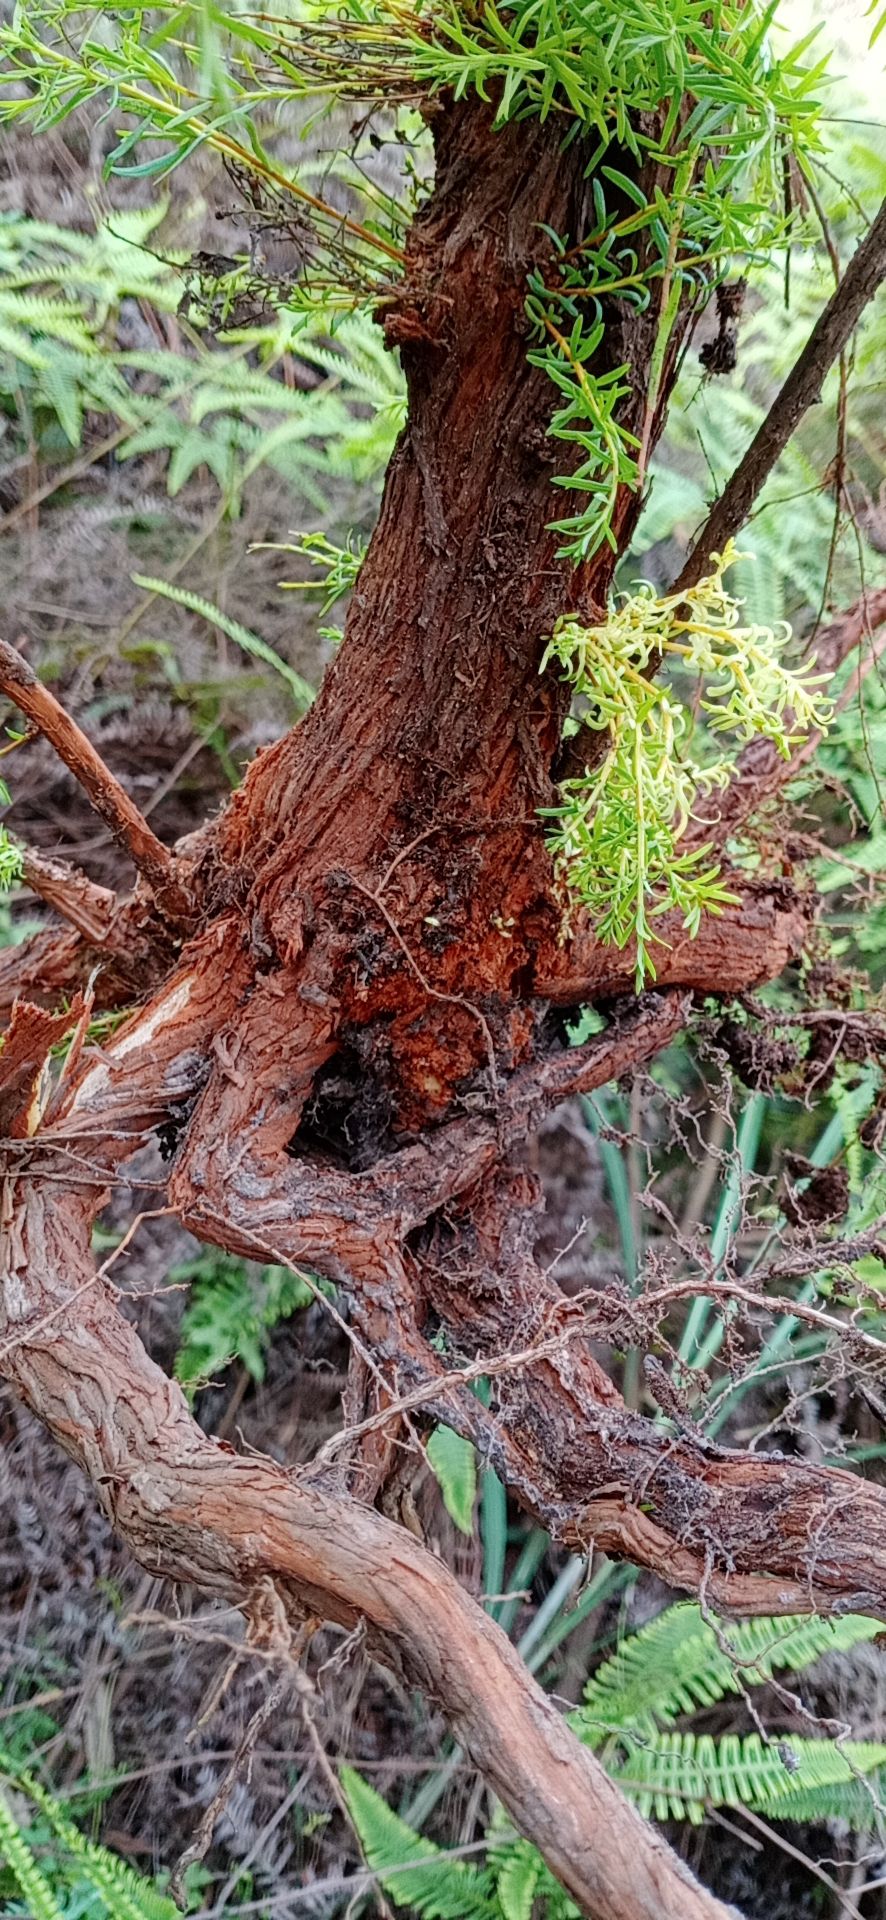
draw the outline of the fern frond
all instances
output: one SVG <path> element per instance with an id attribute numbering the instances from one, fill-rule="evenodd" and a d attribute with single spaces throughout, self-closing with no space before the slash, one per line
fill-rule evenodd
<path id="1" fill-rule="evenodd" d="M 0 312 L 9 323 L 27 328 L 41 336 L 45 336 L 75 347 L 83 354 L 98 352 L 97 342 L 77 301 L 30 293 L 16 292 L 6 287 L 0 290 Z"/>
<path id="2" fill-rule="evenodd" d="M 804 1824 L 821 1825 L 830 1822 L 843 1822 L 855 1832 L 867 1832 L 874 1828 L 882 1833 L 882 1816 L 878 1813 L 886 1792 L 886 1767 L 876 1766 L 859 1777 L 858 1773 L 847 1776 L 844 1780 L 793 1788 L 779 1800 L 777 1814 L 778 1820 L 788 1820 Z"/>
<path id="3" fill-rule="evenodd" d="M 2 318 L 0 313 L 0 354 L 7 354 L 17 366 L 24 366 L 36 371 L 42 370 L 46 363 L 46 355 L 42 345 L 38 346 L 23 329 L 12 326 Z"/>
<path id="4" fill-rule="evenodd" d="M 822 1808 L 832 1813 L 838 1802 L 829 1798 L 833 1790 L 859 1784 L 858 1775 L 872 1774 L 886 1766 L 886 1746 L 880 1743 L 848 1743 L 842 1746 L 824 1739 L 792 1739 L 787 1743 L 765 1743 L 756 1732 L 745 1736 L 726 1734 L 717 1739 L 688 1732 L 659 1733 L 650 1744 L 631 1745 L 624 1759 L 610 1770 L 618 1785 L 634 1800 L 643 1814 L 701 1823 L 709 1807 L 743 1805 L 768 1817 L 787 1818 L 786 1804 L 801 1805 L 804 1792 L 815 1790 Z M 873 1817 L 873 1799 L 868 1799 L 868 1825 Z"/>
<path id="5" fill-rule="evenodd" d="M 249 369 L 232 360 L 226 367 L 216 367 L 195 385 L 195 391 L 190 410 L 190 416 L 196 425 L 213 412 L 230 412 L 233 403 L 240 412 L 249 408 L 294 416 L 304 422 L 306 431 L 319 435 L 323 432 L 322 404 L 325 396 L 308 395 L 297 389 L 290 389 L 258 369 Z M 337 421 L 342 418 L 340 407 L 336 415 Z M 319 410 L 316 404 L 317 397 L 321 402 Z"/>
<path id="6" fill-rule="evenodd" d="M 406 1824 L 354 1769 L 342 1768 L 340 1776 L 348 1807 L 367 1860 L 384 1889 L 397 1905 L 409 1907 L 424 1920 L 502 1920 L 494 1898 L 490 1874 L 452 1859 Z"/>
<path id="7" fill-rule="evenodd" d="M 329 377 L 343 383 L 350 399 L 364 402 L 374 410 L 389 410 L 401 425 L 405 418 L 406 406 L 405 382 L 396 357 L 387 351 L 380 328 L 368 314 L 357 312 L 346 315 L 337 322 L 330 337 L 317 337 L 323 317 L 298 333 L 293 343 L 295 352 Z"/>
<path id="8" fill-rule="evenodd" d="M 529 1842 L 523 1840 L 514 1845 L 506 1854 L 496 1875 L 496 1892 L 503 1920 L 532 1920 L 534 1901 L 543 1863 L 540 1854 Z"/>
<path id="9" fill-rule="evenodd" d="M 64 1916 L 54 1897 L 52 1889 L 45 1878 L 4 1794 L 0 1791 L 0 1857 L 4 1858 L 27 1903 L 30 1920 L 64 1920 Z"/>
<path id="10" fill-rule="evenodd" d="M 175 1362 L 175 1377 L 191 1392 L 224 1369 L 237 1356 L 253 1379 L 260 1382 L 264 1378 L 266 1349 L 271 1332 L 280 1321 L 312 1303 L 316 1295 L 306 1279 L 282 1266 L 266 1266 L 254 1281 L 244 1261 L 208 1250 L 197 1259 L 171 1270 L 170 1279 L 175 1283 L 189 1283 L 191 1291 L 181 1325 L 180 1343 Z M 323 1292 L 329 1283 L 316 1282 Z"/>
<path id="11" fill-rule="evenodd" d="M 199 595 L 151 576 L 133 574 L 133 583 L 146 591 L 159 595 L 186 609 L 199 615 L 218 628 L 247 652 L 271 667 L 286 681 L 299 708 L 304 709 L 313 702 L 314 691 L 305 680 L 278 655 L 265 641 Z"/>
<path id="12" fill-rule="evenodd" d="M 108 1849 L 87 1839 L 70 1819 L 59 1801 L 28 1770 L 17 1767 L 9 1755 L 0 1752 L 0 1772 L 40 1810 L 62 1851 L 61 1869 L 67 1882 L 80 1878 L 104 1901 L 110 1920 L 179 1920 L 178 1909 L 168 1897 Z M 64 1920 L 64 1913 L 55 1900 L 54 1893 L 33 1858 L 32 1851 L 3 1794 L 0 1794 L 0 1845 L 29 1902 L 29 1920 Z M 49 1905 L 38 1904 L 48 1893 Z"/>
<path id="13" fill-rule="evenodd" d="M 529 1841 L 516 1835 L 503 1807 L 497 1806 L 487 1833 L 487 1857 L 493 1873 L 500 1920 L 580 1920 L 579 1909 Z"/>
<path id="14" fill-rule="evenodd" d="M 652 1734 L 656 1726 L 671 1726 L 679 1716 L 760 1683 L 779 1670 L 801 1671 L 826 1652 L 845 1650 L 878 1634 L 881 1623 L 863 1615 L 834 1620 L 800 1616 L 729 1623 L 725 1634 L 735 1657 L 730 1661 L 696 1604 L 687 1603 L 669 1607 L 647 1626 L 628 1636 L 588 1683 L 575 1722 L 582 1739 L 596 1747 L 617 1730 Z"/>

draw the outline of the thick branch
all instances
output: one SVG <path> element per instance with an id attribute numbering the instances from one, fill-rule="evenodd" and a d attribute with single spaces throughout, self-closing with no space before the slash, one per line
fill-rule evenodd
<path id="1" fill-rule="evenodd" d="M 239 1458 L 201 1434 L 188 1413 L 179 1389 L 155 1368 L 105 1297 L 92 1305 L 85 1334 L 54 1328 L 52 1342 L 3 1363 L 30 1404 L 103 1487 L 103 1505 L 143 1565 L 243 1605 L 262 1582 L 271 1581 L 292 1619 L 310 1611 L 348 1626 L 363 1619 L 379 1652 L 427 1690 L 522 1832 L 538 1845 L 553 1871 L 594 1920 L 725 1920 L 726 1909 L 696 1884 L 655 1832 L 627 1805 L 598 1763 L 576 1740 L 499 1629 L 465 1593 L 445 1567 L 408 1533 L 354 1502 L 308 1485 L 262 1458 Z M 40 1307 L 32 1257 L 50 1250 L 31 1237 L 31 1306 Z"/>
<path id="2" fill-rule="evenodd" d="M 67 1143 L 110 1170 L 137 1132 L 199 1088 L 216 1035 L 215 1098 L 197 1112 L 192 1163 L 196 1213 L 220 1207 L 215 1238 L 245 1246 L 260 1226 L 284 1257 L 305 1258 L 345 1280 L 377 1354 L 403 1372 L 427 1367 L 428 1411 L 462 1426 L 471 1401 L 477 1436 L 508 1482 L 566 1540 L 586 1547 L 591 1538 L 736 1611 L 886 1609 L 886 1500 L 881 1490 L 847 1475 L 792 1461 L 729 1454 L 684 1434 L 670 1436 L 622 1408 L 610 1383 L 604 1392 L 580 1312 L 525 1258 L 518 1238 L 486 1288 L 481 1263 L 462 1293 L 458 1273 L 438 1288 L 437 1303 L 480 1352 L 504 1350 L 502 1317 L 546 1341 L 529 1373 L 500 1377 L 494 1415 L 463 1391 L 451 1397 L 441 1365 L 406 1318 L 412 1300 L 396 1241 L 416 1217 L 415 1152 L 435 1160 L 441 1185 L 426 1187 L 422 1204 L 429 1210 L 465 1179 L 442 1150 L 407 1149 L 364 1177 L 295 1161 L 279 1145 L 292 1118 L 261 1098 L 272 1070 L 281 1096 L 293 1072 L 267 1024 L 274 983 L 244 1009 L 251 962 L 212 933 L 160 996 L 84 1073 L 64 1120 L 23 1147 L 32 1160 L 29 1182 L 11 1176 L 0 1273 L 6 1325 L 0 1351 L 4 1371 L 91 1474 L 110 1514 L 145 1563 L 243 1601 L 257 1582 L 270 1578 L 290 1609 L 309 1608 L 346 1623 L 364 1616 L 381 1646 L 441 1699 L 453 1726 L 521 1826 L 592 1915 L 700 1916 L 722 1910 L 674 1878 L 672 1865 L 601 1785 L 594 1763 L 578 1756 L 549 1706 L 541 1707 L 510 1652 L 415 1542 L 349 1502 L 294 1481 L 266 1462 L 238 1459 L 198 1433 L 176 1388 L 152 1364 L 96 1279 L 88 1255 L 91 1213 L 76 1166 L 68 1194 L 40 1186 L 39 1155 L 55 1155 L 56 1181 Z M 602 1035 L 576 1061 L 585 1086 L 661 1041 L 681 1009 L 651 995 L 635 1035 Z M 296 1037 L 295 1052 L 322 1045 L 322 1020 Z M 608 1821 L 604 1848 L 587 1839 L 601 1816 Z M 556 1070 L 540 1090 L 543 1099 L 564 1091 Z M 519 1221 L 516 1189 L 500 1218 Z M 270 1140 L 266 1165 L 258 1155 L 263 1131 Z"/>
<path id="3" fill-rule="evenodd" d="M 389 1391 L 425 1387 L 427 1416 L 446 1421 L 475 1441 L 512 1490 L 559 1538 L 580 1549 L 592 1540 L 735 1612 L 886 1610 L 886 1494 L 847 1473 L 720 1449 L 689 1433 L 673 1437 L 625 1408 L 594 1356 L 591 1340 L 605 1334 L 613 1303 L 604 1295 L 592 1312 L 568 1301 L 531 1260 L 533 1183 L 518 1171 L 501 1192 L 494 1186 L 502 1139 L 488 1117 L 465 1118 L 359 1175 L 288 1154 L 282 1144 L 295 1119 L 263 1099 L 270 1071 L 288 1085 L 292 1068 L 268 1052 L 268 1002 L 258 998 L 238 1016 L 236 1045 L 213 1076 L 176 1173 L 173 1194 L 195 1233 L 248 1256 L 303 1263 L 339 1282 L 350 1295 L 354 1323 L 384 1373 Z M 577 1066 L 581 1086 L 591 1087 L 655 1052 L 676 1028 L 684 1010 L 678 997 L 650 995 L 630 1020 L 588 1043 Z M 463 1382 L 451 1380 L 418 1321 L 423 1297 L 448 1326 L 460 1350 L 501 1360 L 519 1327 L 523 1365 L 500 1373 L 497 1406 L 485 1411 Z M 525 1115 L 569 1088 L 569 1055 L 548 1071 L 514 1075 L 514 1100 Z M 415 1236 L 423 1220 L 429 1230 L 423 1250 Z"/>
<path id="4" fill-rule="evenodd" d="M 701 993 L 726 994 L 775 978 L 802 949 L 808 935 L 810 902 L 804 903 L 786 883 L 757 883 L 727 872 L 724 877 L 740 897 L 738 905 L 726 907 L 720 915 L 705 914 L 695 938 L 685 930 L 680 912 L 671 912 L 655 922 L 656 942 L 653 951 L 658 987 L 687 987 Z M 545 947 L 539 957 L 534 989 L 540 997 L 565 1007 L 633 991 L 637 954 L 633 940 L 622 950 L 600 940 L 589 922 L 578 918 L 572 938 L 561 947 Z"/>
<path id="5" fill-rule="evenodd" d="M 348 1626 L 363 1619 L 379 1652 L 428 1690 L 514 1819 L 593 1920 L 726 1920 L 727 1909 L 697 1885 L 656 1833 L 625 1803 L 596 1760 L 582 1748 L 501 1633 L 433 1555 L 381 1516 L 258 1457 L 240 1458 L 197 1428 L 178 1386 L 155 1366 L 95 1273 L 90 1252 L 90 1224 L 98 1203 L 75 1185 L 65 1194 L 10 1176 L 0 1262 L 0 1363 L 5 1374 L 73 1457 L 89 1471 L 109 1517 L 145 1565 L 242 1605 L 268 1581 L 293 1621 L 311 1612 Z M 221 980 L 189 972 L 142 1018 L 143 1048 L 136 1028 L 82 1079 L 63 1130 L 75 1141 L 99 1132 L 98 1163 L 121 1157 L 120 1120 L 127 1111 L 158 1111 L 169 1098 L 171 1063 L 183 1038 L 189 1040 L 175 1090 L 180 1098 L 200 1074 L 199 1034 L 208 1037 L 218 994 L 230 1005 L 236 983 Z M 132 1083 L 124 1063 L 134 1055 Z"/>
<path id="6" fill-rule="evenodd" d="M 712 554 L 723 551 L 728 540 L 740 531 L 768 477 L 806 411 L 820 399 L 824 379 L 846 345 L 863 312 L 886 277 L 886 199 L 851 260 L 840 283 L 815 324 L 802 351 L 743 458 L 711 512 L 674 585 L 674 592 L 694 585 L 704 573 Z"/>
<path id="7" fill-rule="evenodd" d="M 176 859 L 157 838 L 144 817 L 83 732 L 39 679 L 27 661 L 7 642 L 0 640 L 0 689 L 45 736 L 86 793 L 90 801 L 146 881 L 162 909 L 178 920 L 189 918 L 190 902 Z"/>

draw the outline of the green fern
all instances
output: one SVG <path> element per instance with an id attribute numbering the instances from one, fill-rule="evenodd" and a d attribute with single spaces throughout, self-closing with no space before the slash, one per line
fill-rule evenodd
<path id="1" fill-rule="evenodd" d="M 646 1815 L 700 1824 L 711 1806 L 747 1807 L 771 1819 L 794 1818 L 808 1793 L 816 1794 L 821 1817 L 845 1817 L 849 1802 L 841 1797 L 842 1788 L 860 1785 L 859 1775 L 868 1778 L 870 1791 L 861 1790 L 867 1806 L 858 1805 L 862 1825 L 869 1827 L 886 1774 L 886 1744 L 847 1742 L 842 1746 L 822 1739 L 791 1737 L 790 1742 L 764 1742 L 758 1734 L 709 1736 L 673 1731 L 660 1733 L 649 1745 L 630 1744 L 626 1757 L 611 1769 L 614 1779 Z"/>
<path id="2" fill-rule="evenodd" d="M 234 1358 L 239 1359 L 254 1380 L 263 1381 L 267 1348 L 274 1327 L 291 1314 L 310 1305 L 316 1294 L 306 1280 L 282 1266 L 267 1266 L 255 1274 L 241 1260 L 207 1249 L 195 1260 L 171 1269 L 170 1281 L 190 1284 L 190 1297 L 183 1316 L 175 1370 L 176 1378 L 192 1393 L 224 1370 Z M 328 1290 L 327 1283 L 316 1282 L 318 1289 Z"/>
<path id="3" fill-rule="evenodd" d="M 713 1737 L 675 1728 L 676 1719 L 764 1682 L 778 1671 L 801 1671 L 826 1652 L 847 1649 L 880 1633 L 880 1623 L 863 1615 L 832 1621 L 798 1616 L 728 1624 L 720 1637 L 695 1604 L 673 1606 L 624 1642 L 587 1684 L 583 1706 L 569 1718 L 581 1741 L 597 1750 L 610 1775 L 645 1815 L 699 1824 L 712 1806 L 745 1806 L 771 1820 L 843 1820 L 859 1832 L 871 1828 L 886 1781 L 886 1744 L 807 1737 L 764 1740 L 759 1733 Z M 496 1810 L 487 1833 L 487 1873 L 469 1881 L 479 1905 L 465 1905 L 464 1870 L 415 1832 L 349 1769 L 345 1792 L 366 1853 L 391 1897 L 425 1915 L 475 1914 L 502 1920 L 574 1920 L 579 1912 L 530 1842 L 514 1835 L 502 1809 Z M 406 1891 L 395 1868 L 418 1873 L 415 1862 L 422 1862 L 415 1891 Z"/>
<path id="4" fill-rule="evenodd" d="M 182 348 L 133 351 L 117 344 L 122 301 L 134 297 L 158 314 L 174 314 L 181 304 L 186 277 L 182 254 L 167 256 L 147 243 L 166 212 L 161 200 L 152 209 L 108 215 L 92 233 L 79 233 L 17 216 L 0 216 L 0 405 L 19 425 L 23 441 L 36 440 L 50 457 L 58 428 L 69 448 L 81 445 L 86 415 L 106 415 L 122 428 L 117 457 L 126 461 L 153 451 L 167 454 L 167 489 L 174 496 L 199 467 L 211 473 L 230 512 L 238 511 L 245 481 L 262 464 L 271 465 L 295 485 L 300 495 L 324 513 L 330 505 L 324 483 L 336 475 L 365 480 L 385 466 L 405 413 L 405 388 L 396 360 L 384 351 L 382 335 L 367 311 L 340 317 L 334 306 L 307 313 L 282 310 L 267 324 L 241 327 L 205 349 L 193 329 Z M 279 375 L 286 357 L 294 354 L 326 376 L 313 394 L 289 386 Z"/>
<path id="5" fill-rule="evenodd" d="M 304 710 L 313 702 L 314 692 L 307 681 L 284 661 L 269 644 L 239 622 L 223 612 L 202 596 L 151 576 L 134 574 L 132 578 L 135 585 L 150 593 L 155 594 L 199 615 L 231 638 L 245 651 L 268 665 L 285 680 L 300 711 Z"/>
<path id="6" fill-rule="evenodd" d="M 504 1852 L 495 1874 L 495 1892 L 503 1920 L 532 1920 L 536 1896 L 544 1865 L 540 1855 L 530 1842 L 524 1840 L 510 1845 Z"/>
<path id="7" fill-rule="evenodd" d="M 491 1874 L 446 1856 L 445 1852 L 414 1832 L 353 1769 L 342 1768 L 340 1781 L 369 1867 L 378 1874 L 381 1885 L 398 1906 L 409 1907 L 424 1920 L 497 1920 L 500 1912 L 494 1897 Z"/>
<path id="8" fill-rule="evenodd" d="M 28 1911 L 34 1920 L 65 1920 L 62 1911 L 55 1899 L 52 1888 L 45 1877 L 5 1795 L 0 1792 L 0 1856 L 4 1859 L 15 1884 L 28 1904 Z"/>
<path id="9" fill-rule="evenodd" d="M 406 421 L 406 391 L 398 357 L 387 350 L 382 332 L 368 311 L 356 310 L 330 322 L 325 315 L 313 315 L 299 327 L 296 337 L 300 355 L 341 385 L 346 393 L 372 407 L 376 414 L 384 417 L 395 433 Z"/>
<path id="10" fill-rule="evenodd" d="M 611 1732 L 622 1729 L 652 1735 L 657 1727 L 672 1727 L 678 1718 L 764 1681 L 778 1671 L 801 1671 L 826 1652 L 841 1651 L 873 1638 L 883 1629 L 877 1620 L 859 1615 L 826 1621 L 815 1616 L 752 1620 L 729 1624 L 724 1633 L 733 1658 L 724 1651 L 713 1628 L 694 1604 L 686 1603 L 667 1608 L 652 1622 L 624 1640 L 588 1683 L 575 1722 L 583 1740 L 592 1747 L 600 1746 Z"/>
<path id="11" fill-rule="evenodd" d="M 843 1750 L 855 1770 L 842 1779 L 833 1779 L 825 1783 L 799 1784 L 792 1778 L 789 1789 L 780 1796 L 775 1818 L 797 1823 L 823 1826 L 832 1823 L 844 1823 L 854 1832 L 862 1834 L 880 1827 L 879 1810 L 886 1791 L 886 1768 L 881 1763 L 868 1770 L 856 1767 L 858 1748 L 847 1745 Z"/>
<path id="12" fill-rule="evenodd" d="M 86 1838 L 68 1816 L 61 1802 L 8 1754 L 0 1751 L 0 1778 L 36 1808 L 52 1844 L 38 1841 L 35 1828 L 23 1826 L 6 1794 L 0 1792 L 0 1853 L 23 1899 L 28 1920 L 65 1920 L 69 1899 L 92 1895 L 99 1900 L 109 1920 L 179 1920 L 179 1910 L 168 1896 L 106 1848 Z M 39 1843 L 42 1854 L 39 1864 L 34 1847 Z"/>

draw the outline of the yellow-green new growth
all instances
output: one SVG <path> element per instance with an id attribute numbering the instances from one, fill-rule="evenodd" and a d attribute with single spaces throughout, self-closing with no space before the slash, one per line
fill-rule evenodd
<path id="1" fill-rule="evenodd" d="M 12 888 L 21 877 L 23 863 L 21 851 L 10 838 L 2 824 L 0 824 L 0 895 Z M 0 778 L 0 808 L 10 805 L 10 795 L 5 783 Z"/>
<path id="2" fill-rule="evenodd" d="M 733 762 L 705 750 L 705 735 L 729 732 L 742 741 L 765 735 L 785 758 L 811 728 L 826 728 L 831 710 L 821 691 L 829 675 L 813 672 L 814 662 L 792 671 L 781 658 L 792 634 L 784 622 L 776 629 L 740 624 L 741 605 L 724 587 L 724 574 L 739 556 L 730 541 L 723 555 L 712 556 L 712 571 L 694 587 L 659 599 L 647 584 L 612 606 L 605 622 L 589 628 L 572 619 L 560 620 L 546 648 L 541 670 L 558 663 L 582 705 L 585 724 L 610 736 L 599 764 L 561 786 L 562 804 L 546 811 L 553 822 L 550 843 L 570 892 L 590 910 L 602 938 L 623 947 L 635 939 L 637 989 L 656 974 L 650 950 L 657 937 L 652 921 L 668 911 L 680 912 L 685 930 L 695 936 L 703 911 L 717 912 L 736 898 L 723 883 L 709 842 L 681 854 L 678 847 L 702 796 L 728 783 Z M 668 687 L 648 675 L 659 658 L 672 661 L 701 682 L 696 718 Z"/>

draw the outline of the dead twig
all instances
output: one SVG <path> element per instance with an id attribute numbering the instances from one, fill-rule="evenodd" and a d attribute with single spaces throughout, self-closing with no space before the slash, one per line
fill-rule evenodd
<path id="1" fill-rule="evenodd" d="M 89 740 L 19 652 L 7 642 L 0 640 L 0 689 L 43 734 L 86 793 L 89 800 L 149 886 L 161 910 L 177 921 L 189 919 L 191 898 L 176 857 L 156 838 L 140 811 Z"/>
<path id="2" fill-rule="evenodd" d="M 255 1745 L 261 1731 L 283 1702 L 291 1686 L 293 1675 L 286 1673 L 276 1681 L 250 1720 L 232 1759 L 215 1793 L 200 1819 L 193 1840 L 179 1857 L 170 1880 L 170 1891 L 174 1899 L 184 1903 L 186 1892 L 184 1881 L 189 1867 L 203 1860 L 211 1844 L 215 1828 L 230 1798 L 241 1772 L 245 1768 L 248 1780 Z"/>
<path id="3" fill-rule="evenodd" d="M 714 553 L 722 553 L 729 539 L 740 531 L 775 464 L 810 406 L 819 400 L 825 376 L 846 345 L 867 306 L 886 277 L 886 199 L 846 269 L 841 282 L 817 320 L 804 347 L 743 458 L 713 508 L 671 590 L 675 592 L 697 585 Z"/>

